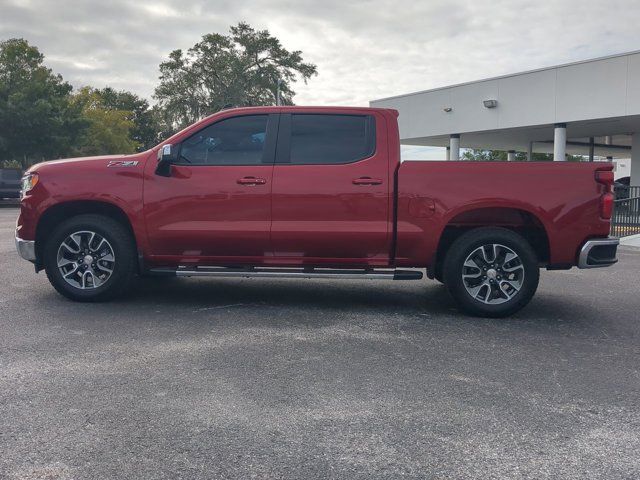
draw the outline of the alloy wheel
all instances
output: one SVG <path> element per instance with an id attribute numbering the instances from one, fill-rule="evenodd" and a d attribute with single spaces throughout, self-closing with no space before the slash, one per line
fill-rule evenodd
<path id="1" fill-rule="evenodd" d="M 525 273 L 523 262 L 516 252 L 505 245 L 493 243 L 483 245 L 473 250 L 466 258 L 463 264 L 462 275 L 463 284 L 468 294 L 477 301 L 490 305 L 502 304 L 512 299 L 521 289 L 523 284 Z"/>
<path id="2" fill-rule="evenodd" d="M 57 266 L 64 280 L 73 287 L 85 290 L 98 288 L 110 279 L 115 266 L 115 254 L 112 246 L 104 237 L 94 231 L 82 230 L 73 233 L 66 237 L 59 247 L 57 253 Z"/>

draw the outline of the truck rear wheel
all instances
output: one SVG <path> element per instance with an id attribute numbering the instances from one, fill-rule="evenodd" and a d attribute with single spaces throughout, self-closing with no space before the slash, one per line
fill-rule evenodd
<path id="1" fill-rule="evenodd" d="M 537 288 L 539 280 L 539 269 L 535 253 L 526 239 L 514 232 L 503 228 L 478 228 L 465 233 L 452 244 L 447 253 L 444 262 L 444 282 L 449 292 L 463 310 L 472 315 L 486 317 L 502 317 L 510 315 L 520 310 L 531 300 Z"/>
<path id="2" fill-rule="evenodd" d="M 66 220 L 55 228 L 44 248 L 43 257 L 46 273 L 50 282 L 59 293 L 75 301 L 90 302 L 109 300 L 123 293 L 126 289 L 135 271 L 135 249 L 133 240 L 125 227 L 111 218 L 100 215 L 84 214 Z"/>

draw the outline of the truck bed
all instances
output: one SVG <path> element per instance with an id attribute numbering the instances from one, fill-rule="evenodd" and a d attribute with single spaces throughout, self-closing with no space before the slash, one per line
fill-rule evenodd
<path id="1" fill-rule="evenodd" d="M 484 224 L 517 228 L 542 227 L 547 237 L 549 256 L 544 262 L 549 268 L 575 265 L 577 254 L 576 248 L 589 238 L 606 237 L 609 233 L 609 220 L 600 217 L 600 202 L 606 188 L 595 181 L 596 171 L 611 171 L 614 167 L 611 163 L 535 162 L 404 161 L 397 170 L 397 218 L 396 263 L 401 266 L 415 264 L 416 260 L 425 265 L 432 265 L 444 228 L 454 229 Z"/>

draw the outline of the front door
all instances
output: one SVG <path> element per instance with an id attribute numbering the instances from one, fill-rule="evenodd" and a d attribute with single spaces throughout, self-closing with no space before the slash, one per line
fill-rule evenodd
<path id="1" fill-rule="evenodd" d="M 390 205 L 391 177 L 389 167 L 384 118 L 378 115 L 318 113 L 311 111 L 281 115 L 276 161 L 273 177 L 271 243 L 277 261 L 298 264 L 367 265 L 372 266 L 388 264 L 391 246 Z"/>
<path id="2" fill-rule="evenodd" d="M 271 218 L 271 205 L 270 198 L 278 114 L 266 115 L 249 115 L 226 118 L 209 125 L 174 146 L 177 150 L 177 158 L 168 177 L 153 175 L 154 162 L 148 162 L 144 191 L 144 209 L 148 235 L 153 257 L 172 257 L 171 261 L 211 263 L 252 261 L 270 253 L 269 233 Z"/>

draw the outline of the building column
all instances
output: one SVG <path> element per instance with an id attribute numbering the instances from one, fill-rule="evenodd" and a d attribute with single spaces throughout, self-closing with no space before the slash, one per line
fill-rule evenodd
<path id="1" fill-rule="evenodd" d="M 630 166 L 630 186 L 640 186 L 640 132 L 632 134 L 632 146 Z"/>
<path id="2" fill-rule="evenodd" d="M 460 134 L 450 134 L 450 154 L 449 159 L 455 161 L 460 159 Z"/>
<path id="3" fill-rule="evenodd" d="M 553 161 L 566 161 L 566 123 L 559 123 L 554 126 L 554 150 Z"/>
<path id="4" fill-rule="evenodd" d="M 533 161 L 533 143 L 534 142 L 530 141 L 528 146 L 527 157 L 527 161 Z"/>
<path id="5" fill-rule="evenodd" d="M 512 162 L 516 160 L 516 154 L 515 150 L 508 150 L 507 155 L 507 161 Z"/>
<path id="6" fill-rule="evenodd" d="M 450 160 L 450 146 L 447 146 L 446 149 L 446 159 L 447 161 Z"/>

